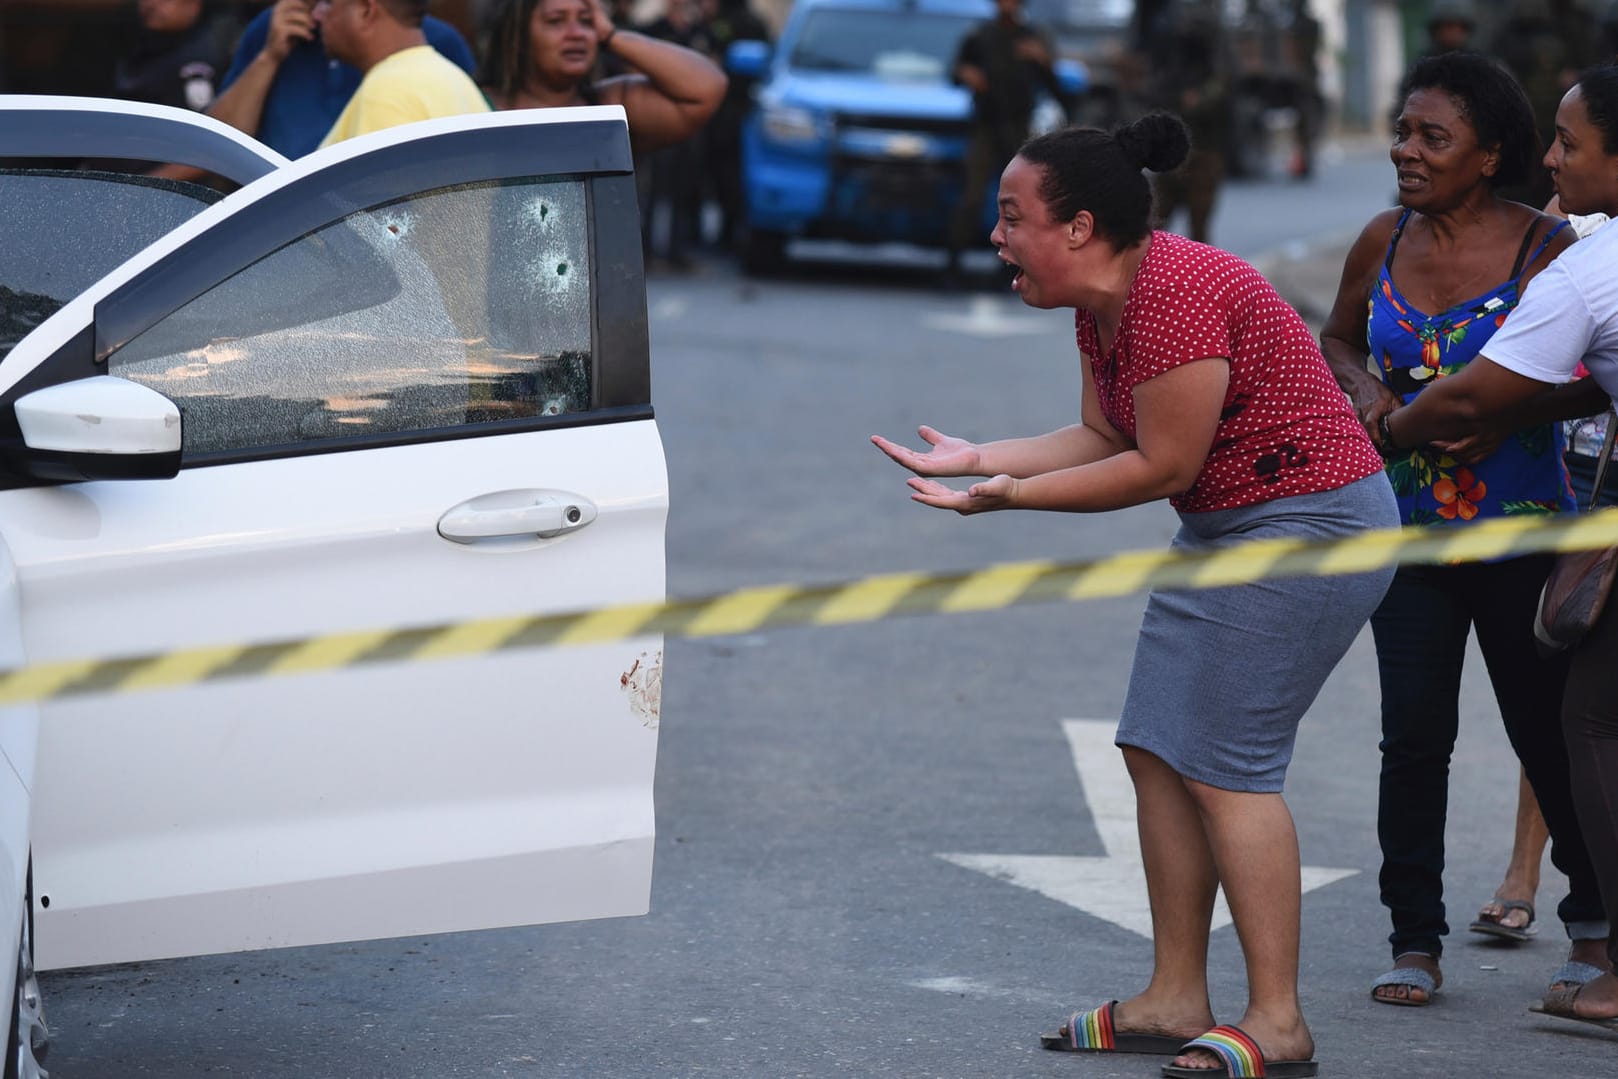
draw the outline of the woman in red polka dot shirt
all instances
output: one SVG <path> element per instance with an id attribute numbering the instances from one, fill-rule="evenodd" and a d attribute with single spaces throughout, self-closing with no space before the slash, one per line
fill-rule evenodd
<path id="1" fill-rule="evenodd" d="M 977 445 L 923 426 L 924 453 L 875 436 L 876 446 L 917 476 L 909 481 L 914 501 L 964 514 L 1011 508 L 1093 513 L 1167 498 L 1183 521 L 1174 546 L 1193 550 L 1264 538 L 1326 540 L 1399 523 L 1380 457 L 1337 386 L 1305 324 L 1252 267 L 1223 251 L 1149 228 L 1150 188 L 1142 169 L 1165 172 L 1185 159 L 1189 137 L 1179 119 L 1158 113 L 1115 131 L 1067 129 L 1028 141 L 1003 174 L 993 244 L 1014 273 L 1013 288 L 1030 307 L 1073 307 L 1085 378 L 1079 422 L 1050 433 Z M 1362 575 L 1286 580 L 1195 592 L 1156 591 L 1148 600 L 1117 738 L 1133 781 L 1156 943 L 1154 976 L 1144 992 L 1069 1018 L 1047 1048 L 1174 1054 L 1170 1074 L 1217 1075 L 1233 1054 L 1263 1057 L 1270 1074 L 1314 1075 L 1313 1045 L 1298 999 L 1299 858 L 1293 822 L 1281 794 L 1299 720 L 1382 597 L 1392 576 L 1390 570 Z M 1251 998 L 1239 1024 L 1213 1029 L 1205 960 L 1217 886 L 1224 888 L 1244 949 Z M 988 476 L 961 491 L 935 477 Z"/>

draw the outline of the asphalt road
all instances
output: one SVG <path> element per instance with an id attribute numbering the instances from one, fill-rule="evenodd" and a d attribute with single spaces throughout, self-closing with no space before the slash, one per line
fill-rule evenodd
<path id="1" fill-rule="evenodd" d="M 666 664 L 652 913 L 644 918 L 136 965 L 45 976 L 57 1079 L 213 1075 L 265 1077 L 640 1076 L 1156 1076 L 1153 1058 L 1078 1058 L 1040 1051 L 1037 1037 L 1074 1009 L 1138 991 L 1150 970 L 1150 942 L 1132 930 L 1098 867 L 1125 856 L 1111 819 L 1126 810 L 1100 724 L 1117 717 L 1142 599 L 1127 599 L 670 644 Z M 830 581 L 884 571 L 952 569 L 1026 558 L 1074 558 L 1166 543 L 1176 522 L 1164 505 L 1093 517 L 1024 514 L 962 519 L 908 503 L 902 475 L 865 441 L 873 431 L 905 437 L 922 421 L 973 438 L 1042 431 L 1073 420 L 1080 389 L 1069 315 L 1026 311 L 1009 295 L 943 295 L 900 254 L 875 267 L 824 261 L 778 281 L 747 283 L 722 263 L 653 283 L 654 384 L 672 482 L 670 589 L 686 596 L 778 581 Z M 1375 880 L 1376 681 L 1368 634 L 1337 670 L 1303 725 L 1289 787 L 1307 865 L 1342 874 L 1305 896 L 1302 988 L 1325 1076 L 1611 1076 L 1618 1065 L 1618 1037 L 1533 1017 L 1525 1012 L 1563 956 L 1558 926 L 1515 951 L 1451 937 L 1446 986 L 1430 1009 L 1375 1006 L 1366 988 L 1389 960 Z M 1356 145 L 1308 184 L 1258 183 L 1229 191 L 1214 238 L 1246 256 L 1307 256 L 1308 244 L 1358 228 L 1392 189 L 1376 149 Z M 1452 789 L 1448 884 L 1461 926 L 1496 883 L 1508 850 L 1517 773 L 1474 656 Z M 1235 1018 L 1244 1001 L 1238 942 L 1228 926 L 1213 935 L 1212 986 L 1218 1015 Z M 1561 880 L 1548 867 L 1539 907 L 1553 909 Z"/>

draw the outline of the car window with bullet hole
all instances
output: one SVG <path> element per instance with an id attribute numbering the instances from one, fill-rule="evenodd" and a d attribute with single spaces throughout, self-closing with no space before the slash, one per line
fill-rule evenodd
<path id="1" fill-rule="evenodd" d="M 175 401 L 182 409 L 184 457 L 542 417 L 587 410 L 591 401 L 593 311 L 585 186 L 578 180 L 530 179 L 444 188 L 359 212 L 285 245 L 166 316 L 110 356 L 109 373 L 144 384 Z"/>

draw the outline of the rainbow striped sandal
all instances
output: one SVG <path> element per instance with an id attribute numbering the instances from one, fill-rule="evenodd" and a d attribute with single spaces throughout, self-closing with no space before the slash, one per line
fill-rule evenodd
<path id="1" fill-rule="evenodd" d="M 1318 1064 L 1314 1061 L 1265 1061 L 1257 1044 L 1237 1026 L 1221 1024 L 1181 1047 L 1181 1053 L 1200 1048 L 1212 1053 L 1223 1062 L 1225 1068 L 1213 1070 L 1167 1065 L 1162 1068 L 1162 1075 L 1176 1079 L 1218 1079 L 1221 1075 L 1233 1079 L 1299 1079 L 1318 1075 Z"/>
<path id="2" fill-rule="evenodd" d="M 1091 1011 L 1074 1013 L 1057 1034 L 1041 1036 L 1041 1044 L 1044 1049 L 1069 1052 L 1130 1053 L 1174 1056 L 1181 1052 L 1182 1039 L 1173 1036 L 1142 1033 L 1119 1032 L 1114 1028 L 1113 1013 L 1118 1001 L 1112 1000 Z"/>

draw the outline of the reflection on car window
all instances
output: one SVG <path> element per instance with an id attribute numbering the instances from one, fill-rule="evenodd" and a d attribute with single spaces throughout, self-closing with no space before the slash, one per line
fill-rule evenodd
<path id="1" fill-rule="evenodd" d="M 949 79 L 949 70 L 961 41 L 976 23 L 968 16 L 925 14 L 919 12 L 821 9 L 809 14 L 788 63 L 802 70 L 864 73 L 896 81 L 942 82 Z"/>
<path id="2" fill-rule="evenodd" d="M 186 457 L 377 434 L 432 430 L 492 421 L 525 419 L 588 409 L 591 395 L 592 313 L 585 192 L 583 182 L 528 180 L 447 188 L 355 214 L 289 244 L 228 279 L 148 329 L 110 357 L 109 372 L 154 388 L 181 405 Z"/>
<path id="3" fill-rule="evenodd" d="M 126 174 L 44 169 L 4 169 L 0 171 L 0 331 L 0 360 L 42 321 L 111 270 L 222 196 L 209 188 Z"/>

